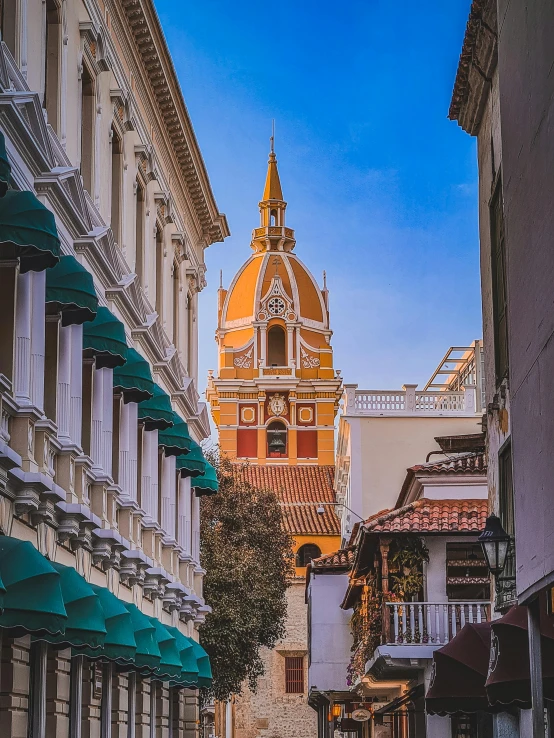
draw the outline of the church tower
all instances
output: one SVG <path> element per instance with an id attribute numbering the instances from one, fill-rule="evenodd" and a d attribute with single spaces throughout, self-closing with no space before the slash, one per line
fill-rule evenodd
<path id="1" fill-rule="evenodd" d="M 260 226 L 252 232 L 251 256 L 239 270 L 228 289 L 220 288 L 218 299 L 218 329 L 219 365 L 217 376 L 210 373 L 206 394 L 219 434 L 220 450 L 236 461 L 247 462 L 242 471 L 247 481 L 255 487 L 274 490 L 282 507 L 283 523 L 294 539 L 295 574 L 287 591 L 287 633 L 272 651 L 264 650 L 264 676 L 254 695 L 245 684 L 242 693 L 234 699 L 231 738 L 256 738 L 267 735 L 312 738 L 317 734 L 317 714 L 308 704 L 307 662 L 308 642 L 305 585 L 306 566 L 312 559 L 340 548 L 340 525 L 334 510 L 334 424 L 343 385 L 339 372 L 334 370 L 326 284 L 321 287 L 295 253 L 295 232 L 286 225 L 286 208 L 272 143 L 260 212 Z"/>
<path id="2" fill-rule="evenodd" d="M 283 198 L 276 157 L 272 145 L 262 200 L 259 204 L 261 226 L 253 230 L 251 245 L 253 253 L 237 273 L 228 290 L 221 287 L 218 296 L 218 326 L 216 336 L 219 349 L 219 365 L 217 377 L 210 373 L 206 394 L 218 429 L 221 450 L 232 458 L 248 460 L 254 464 L 317 465 L 334 465 L 334 422 L 341 393 L 342 379 L 334 369 L 326 284 L 321 288 L 307 268 L 294 253 L 295 243 L 294 231 L 286 225 L 286 203 Z"/>

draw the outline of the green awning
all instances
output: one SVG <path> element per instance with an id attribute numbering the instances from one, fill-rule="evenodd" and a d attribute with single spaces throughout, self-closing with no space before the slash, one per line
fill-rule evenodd
<path id="1" fill-rule="evenodd" d="M 62 325 L 81 324 L 88 321 L 93 321 L 98 310 L 98 300 L 94 286 L 92 274 L 71 255 L 63 255 L 57 265 L 47 271 L 46 276 L 46 302 L 52 305 L 53 309 L 62 313 Z"/>
<path id="2" fill-rule="evenodd" d="M 206 461 L 206 468 L 205 473 L 195 478 L 192 482 L 192 487 L 195 491 L 196 496 L 216 494 L 219 488 L 218 483 L 216 470 L 210 463 Z"/>
<path id="3" fill-rule="evenodd" d="M 192 640 L 183 634 L 176 627 L 168 626 L 164 626 L 175 639 L 181 660 L 182 668 L 181 674 L 179 678 L 171 681 L 171 686 L 196 686 L 198 682 L 199 670 L 194 648 L 192 644 Z"/>
<path id="4" fill-rule="evenodd" d="M 67 619 L 59 574 L 49 561 L 29 542 L 6 536 L 0 536 L 0 575 L 5 591 L 1 597 L 3 609 L 0 619 L 0 627 L 17 629 L 23 633 L 38 632 L 55 635 L 64 632 Z"/>
<path id="5" fill-rule="evenodd" d="M 154 383 L 153 394 L 152 399 L 140 401 L 138 409 L 138 416 L 139 420 L 145 423 L 146 430 L 152 430 L 156 429 L 161 431 L 170 427 L 173 423 L 173 412 L 169 395 L 163 389 Z"/>
<path id="6" fill-rule="evenodd" d="M 193 646 L 195 656 L 197 663 L 199 673 L 198 676 L 198 687 L 211 687 L 212 683 L 212 673 L 209 656 L 201 645 L 192 639 L 190 640 Z"/>
<path id="7" fill-rule="evenodd" d="M 5 260 L 20 258 L 20 272 L 39 271 L 55 266 L 60 258 L 60 245 L 53 213 L 41 203 L 33 193 L 26 191 L 17 191 L 9 190 L 0 200 L 0 259 Z"/>
<path id="8" fill-rule="evenodd" d="M 83 332 L 83 349 L 86 355 L 96 356 L 96 368 L 106 367 L 113 368 L 124 365 L 127 359 L 128 349 L 125 336 L 125 330 L 123 324 L 108 308 L 100 306 L 94 320 L 84 325 Z"/>
<path id="9" fill-rule="evenodd" d="M 124 603 L 130 615 L 135 639 L 137 646 L 134 663 L 137 668 L 144 673 L 149 673 L 155 670 L 159 667 L 161 659 L 161 654 L 156 637 L 156 629 L 151 620 L 132 603 Z"/>
<path id="10" fill-rule="evenodd" d="M 97 594 L 104 613 L 106 632 L 103 648 L 99 652 L 86 647 L 74 650 L 78 653 L 82 653 L 91 659 L 102 658 L 117 662 L 119 664 L 132 664 L 136 654 L 137 648 L 131 616 L 124 603 L 120 600 L 107 589 L 97 585 L 91 585 L 93 591 Z"/>
<path id="11" fill-rule="evenodd" d="M 152 377 L 149 363 L 133 348 L 128 348 L 127 360 L 124 366 L 114 369 L 113 378 L 114 389 L 123 391 L 124 402 L 130 402 L 139 403 L 153 397 L 154 393 L 155 384 Z"/>
<path id="12" fill-rule="evenodd" d="M 176 462 L 176 467 L 181 473 L 181 477 L 197 477 L 203 474 L 206 469 L 206 461 L 203 455 L 201 447 L 192 439 L 190 451 L 187 455 L 183 454 L 178 456 Z"/>
<path id="13" fill-rule="evenodd" d="M 173 412 L 173 426 L 159 433 L 158 440 L 159 445 L 164 447 L 166 456 L 177 456 L 188 453 L 192 444 L 192 438 L 190 437 L 187 424 L 177 413 Z"/>
<path id="14" fill-rule="evenodd" d="M 4 196 L 5 193 L 10 180 L 11 172 L 11 166 L 7 154 L 4 135 L 0 131 L 0 196 Z"/>
<path id="15" fill-rule="evenodd" d="M 75 647 L 87 647 L 91 649 L 100 649 L 104 644 L 106 632 L 104 611 L 98 596 L 90 584 L 72 567 L 56 563 L 51 564 L 59 574 L 63 599 L 67 615 L 64 634 L 46 637 L 47 641 L 54 644 L 66 644 Z"/>
<path id="16" fill-rule="evenodd" d="M 153 617 L 150 619 L 156 630 L 156 638 L 161 655 L 161 662 L 152 677 L 163 681 L 168 680 L 175 680 L 180 677 L 182 670 L 182 663 L 176 641 L 174 637 L 160 621 Z"/>

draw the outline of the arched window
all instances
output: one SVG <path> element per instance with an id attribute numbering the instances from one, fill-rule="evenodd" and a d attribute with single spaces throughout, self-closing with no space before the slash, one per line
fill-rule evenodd
<path id="1" fill-rule="evenodd" d="M 267 456 L 270 458 L 282 458 L 287 456 L 287 430 L 285 424 L 281 421 L 274 421 L 267 427 Z"/>
<path id="2" fill-rule="evenodd" d="M 145 281 L 144 264 L 145 256 L 144 252 L 145 246 L 144 235 L 145 237 L 145 190 L 137 178 L 136 185 L 135 218 L 136 222 L 135 234 L 136 252 L 135 271 L 139 279 L 140 284 L 144 287 Z"/>
<path id="3" fill-rule="evenodd" d="M 61 32 L 61 26 L 58 8 L 54 0 L 46 0 L 46 24 L 45 57 L 44 102 L 49 124 L 58 132 L 59 75 Z"/>
<path id="4" fill-rule="evenodd" d="M 308 565 L 312 560 L 321 556 L 321 549 L 315 544 L 309 543 L 301 546 L 298 550 L 296 554 L 296 567 L 304 567 Z"/>
<path id="5" fill-rule="evenodd" d="M 272 326 L 269 330 L 267 336 L 267 362 L 269 366 L 286 366 L 286 342 L 284 329 L 280 326 Z"/>
<path id="6" fill-rule="evenodd" d="M 95 102 L 95 88 L 93 77 L 84 64 L 82 74 L 81 113 L 81 158 L 80 167 L 83 180 L 83 186 L 94 199 L 93 185 L 94 177 L 94 150 L 96 109 Z"/>
<path id="7" fill-rule="evenodd" d="M 177 348 L 179 348 L 179 333 L 180 329 L 179 320 L 179 306 L 180 290 L 179 267 L 178 263 L 174 261 L 172 279 L 173 287 L 173 345 Z"/>
<path id="8" fill-rule="evenodd" d="M 117 131 L 112 126 L 111 133 L 111 219 L 110 223 L 116 244 L 121 247 L 121 195 L 123 175 L 123 142 Z"/>
<path id="9" fill-rule="evenodd" d="M 163 319 L 163 299 L 164 273 L 164 259 L 163 236 L 161 229 L 157 224 L 156 228 L 155 241 L 156 265 L 156 295 L 155 304 L 156 310 L 161 322 Z"/>
<path id="10" fill-rule="evenodd" d="M 270 213 L 270 225 L 273 226 L 277 225 L 277 210 L 273 209 Z"/>

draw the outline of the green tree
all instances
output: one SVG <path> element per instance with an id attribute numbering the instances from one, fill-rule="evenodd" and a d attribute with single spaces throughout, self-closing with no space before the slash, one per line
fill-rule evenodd
<path id="1" fill-rule="evenodd" d="M 212 692 L 215 699 L 224 700 L 240 691 L 246 679 L 250 688 L 255 690 L 258 677 L 263 674 L 263 663 L 260 656 L 261 647 L 271 648 L 284 636 L 287 607 L 286 592 L 292 570 L 292 537 L 284 530 L 279 500 L 273 491 L 256 489 L 244 479 L 243 466 L 235 464 L 213 453 L 210 462 L 217 468 L 220 493 L 201 499 L 201 563 L 206 572 L 204 583 L 205 601 L 214 609 L 201 628 L 201 642 L 210 657 L 214 676 Z"/>

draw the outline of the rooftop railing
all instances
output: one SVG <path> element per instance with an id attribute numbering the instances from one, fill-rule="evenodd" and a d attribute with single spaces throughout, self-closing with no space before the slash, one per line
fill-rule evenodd
<path id="1" fill-rule="evenodd" d="M 359 390 L 357 385 L 345 385 L 345 392 L 344 415 L 370 416 L 419 415 L 423 416 L 436 415 L 466 416 L 476 414 L 476 387 L 472 385 L 466 386 L 460 391 L 417 391 L 417 385 L 411 384 L 405 384 L 401 390 Z"/>

